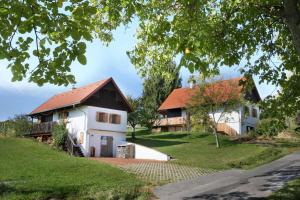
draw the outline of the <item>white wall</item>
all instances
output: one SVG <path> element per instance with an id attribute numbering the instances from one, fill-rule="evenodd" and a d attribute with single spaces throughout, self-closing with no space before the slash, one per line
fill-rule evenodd
<path id="1" fill-rule="evenodd" d="M 241 134 L 241 129 L 240 120 L 241 122 L 240 113 L 240 107 L 239 107 L 234 111 L 226 113 L 221 113 L 224 111 L 221 109 L 213 114 L 211 113 L 209 114 L 212 119 L 214 118 L 217 123 L 225 123 L 232 128 L 238 133 L 236 134 Z M 222 114 L 222 118 L 221 116 Z"/>
<path id="2" fill-rule="evenodd" d="M 118 145 L 123 144 L 126 142 L 126 133 L 114 132 L 104 131 L 94 130 L 90 130 L 88 131 L 89 141 L 89 146 L 91 147 L 95 147 L 95 156 L 98 157 L 100 156 L 101 146 L 101 136 L 112 136 L 113 138 L 113 155 L 115 158 L 116 154 L 116 150 Z M 90 149 L 88 149 L 88 157 L 90 154 Z"/>
<path id="3" fill-rule="evenodd" d="M 69 113 L 69 115 L 67 119 L 67 123 L 66 127 L 70 135 L 71 134 L 75 139 L 76 137 L 78 145 L 80 145 L 82 150 L 85 155 L 87 155 L 88 147 L 88 140 L 86 132 L 87 124 L 88 118 L 87 120 L 88 114 L 87 116 L 88 111 L 88 107 L 86 106 L 82 106 L 80 107 L 76 107 L 66 111 L 70 112 Z M 53 116 L 53 121 L 59 121 L 58 114 L 58 112 L 55 112 Z M 84 139 L 82 144 L 79 144 L 80 135 L 81 131 L 84 135 Z"/>
<path id="4" fill-rule="evenodd" d="M 127 124 L 127 112 L 125 111 L 111 109 L 103 108 L 98 107 L 88 106 L 88 116 L 87 129 L 91 129 L 104 130 L 118 132 L 126 132 Z M 102 112 L 114 114 L 117 114 L 121 116 L 121 123 L 119 124 L 104 123 L 98 122 L 96 120 L 96 113 L 98 112 Z"/>
<path id="5" fill-rule="evenodd" d="M 138 144 L 132 143 L 126 143 L 129 144 L 134 144 L 135 148 L 135 158 L 138 159 L 148 159 L 153 160 L 168 161 L 170 159 L 168 155 L 160 152 L 151 148 L 146 147 Z"/>
<path id="6" fill-rule="evenodd" d="M 246 128 L 247 126 L 254 127 L 254 129 L 259 121 L 260 111 L 260 110 L 258 106 L 251 104 L 249 104 L 245 105 L 249 108 L 249 115 L 247 116 L 245 116 L 244 105 L 241 109 L 241 120 L 242 118 L 241 124 L 242 126 L 241 131 L 242 133 L 246 133 L 247 132 Z M 252 115 L 252 108 L 255 108 L 257 111 L 257 116 L 255 119 Z"/>
<path id="7" fill-rule="evenodd" d="M 73 137 L 77 138 L 77 142 L 80 146 L 85 156 L 90 156 L 90 147 L 93 146 L 96 148 L 96 156 L 100 156 L 100 148 L 101 136 L 113 136 L 113 155 L 116 156 L 116 149 L 117 145 L 125 141 L 126 139 L 127 117 L 127 112 L 118 110 L 97 107 L 89 106 L 83 106 L 77 107 L 68 110 L 69 114 L 67 121 L 67 128 L 69 133 L 73 135 Z M 96 112 L 103 112 L 111 114 L 117 114 L 121 116 L 121 124 L 102 123 L 96 121 Z M 82 144 L 79 144 L 80 138 L 80 133 L 84 133 L 84 139 Z M 53 121 L 59 121 L 58 116 L 58 111 L 53 116 Z"/>

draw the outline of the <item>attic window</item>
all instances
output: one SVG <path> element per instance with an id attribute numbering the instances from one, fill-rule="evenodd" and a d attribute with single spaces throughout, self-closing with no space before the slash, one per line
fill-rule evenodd
<path id="1" fill-rule="evenodd" d="M 96 120 L 97 122 L 108 123 L 108 113 L 101 112 L 97 112 L 96 115 Z"/>
<path id="2" fill-rule="evenodd" d="M 117 114 L 110 114 L 110 123 L 115 124 L 120 124 L 121 122 L 121 116 Z"/>

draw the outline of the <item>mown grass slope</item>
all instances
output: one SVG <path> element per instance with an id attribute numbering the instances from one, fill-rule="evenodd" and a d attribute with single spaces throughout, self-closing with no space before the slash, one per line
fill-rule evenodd
<path id="1" fill-rule="evenodd" d="M 0 199 L 92 199 L 133 199 L 139 197 L 148 196 L 141 192 L 142 182 L 134 177 L 132 174 L 128 174 L 118 169 L 105 164 L 90 160 L 86 158 L 77 158 L 69 156 L 65 153 L 54 150 L 48 146 L 28 139 L 14 138 L 0 138 Z"/>
<path id="2" fill-rule="evenodd" d="M 137 132 L 137 138 L 132 141 L 142 145 L 154 148 L 170 155 L 176 159 L 174 162 L 185 165 L 202 168 L 218 169 L 241 168 L 248 169 L 269 162 L 289 153 L 294 146 L 290 147 L 250 144 L 233 141 L 225 136 L 220 136 L 220 140 L 221 148 L 216 148 L 214 135 L 208 134 L 194 134 L 178 132 L 156 133 L 151 134 L 144 131 Z M 130 140 L 130 133 L 128 136 L 128 140 Z"/>

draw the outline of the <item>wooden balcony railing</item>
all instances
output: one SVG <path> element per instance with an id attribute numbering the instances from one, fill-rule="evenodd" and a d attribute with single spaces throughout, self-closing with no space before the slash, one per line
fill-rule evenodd
<path id="1" fill-rule="evenodd" d="M 51 133 L 54 125 L 58 123 L 56 122 L 44 122 L 42 123 L 34 124 L 32 128 L 31 134 L 36 134 Z"/>
<path id="2" fill-rule="evenodd" d="M 162 126 L 177 125 L 185 125 L 186 123 L 186 118 L 184 117 L 173 117 L 171 118 L 165 118 L 158 120 L 155 124 L 155 126 Z"/>
<path id="3" fill-rule="evenodd" d="M 235 130 L 225 123 L 221 123 L 217 124 L 217 131 L 221 133 L 227 134 L 228 135 L 233 136 L 237 135 L 237 134 L 236 130 Z"/>

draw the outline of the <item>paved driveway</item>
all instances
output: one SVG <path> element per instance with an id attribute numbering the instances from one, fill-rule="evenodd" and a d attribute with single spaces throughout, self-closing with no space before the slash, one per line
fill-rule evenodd
<path id="1" fill-rule="evenodd" d="M 187 166 L 181 165 L 176 164 L 171 161 L 166 162 L 162 161 L 147 160 L 135 159 L 110 158 L 109 158 L 92 158 L 93 160 L 97 160 L 103 162 L 116 166 L 130 173 L 133 173 L 144 180 L 152 182 L 156 184 L 160 184 L 172 182 L 176 182 L 184 180 L 190 180 L 198 177 L 216 172 L 216 171 L 205 169 L 196 168 Z"/>
<path id="2" fill-rule="evenodd" d="M 154 194 L 160 199 L 170 199 L 174 200 L 179 199 L 207 199 L 211 200 L 224 199 L 254 199 L 268 196 L 273 192 L 280 188 L 288 181 L 295 178 L 300 177 L 300 152 L 296 152 L 280 159 L 248 171 L 242 170 L 230 170 L 196 178 L 192 180 L 169 184 L 159 187 L 154 190 Z"/>

